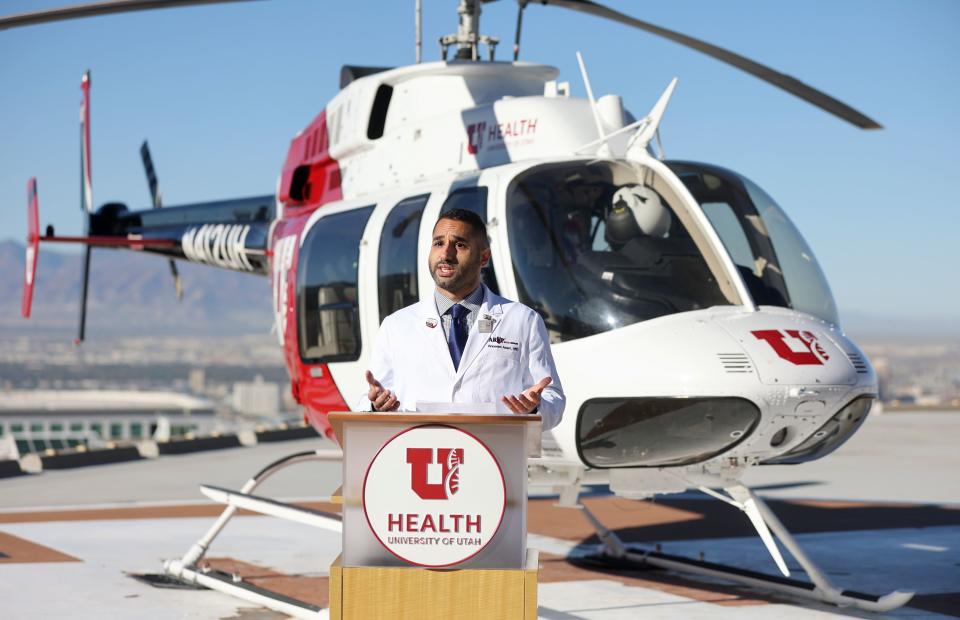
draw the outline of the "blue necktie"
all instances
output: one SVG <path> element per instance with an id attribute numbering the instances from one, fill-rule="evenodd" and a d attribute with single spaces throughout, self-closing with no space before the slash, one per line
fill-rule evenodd
<path id="1" fill-rule="evenodd" d="M 454 304 L 448 311 L 452 319 L 447 340 L 448 346 L 455 369 L 458 369 L 468 337 L 468 329 L 466 317 L 469 312 L 467 308 L 459 304 Z"/>

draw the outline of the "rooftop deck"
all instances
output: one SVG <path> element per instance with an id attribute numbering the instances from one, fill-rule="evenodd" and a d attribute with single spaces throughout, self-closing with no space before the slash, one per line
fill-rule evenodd
<path id="1" fill-rule="evenodd" d="M 291 452 L 333 445 L 316 439 L 277 443 L 0 479 L 0 575 L 4 617 L 104 617 L 269 619 L 285 617 L 213 591 L 155 588 L 127 576 L 131 573 L 159 573 L 164 559 L 179 557 L 207 528 L 221 507 L 202 500 L 197 488 L 201 482 L 235 489 L 264 464 Z M 960 452 L 954 446 L 960 434 L 959 413 L 904 413 L 871 417 L 859 434 L 835 454 L 809 465 L 756 468 L 747 478 L 811 555 L 841 587 L 880 594 L 897 589 L 918 591 L 911 605 L 886 616 L 900 618 L 960 617 Z M 875 615 L 799 602 L 744 587 L 663 571 L 596 565 L 588 557 L 598 546 L 589 524 L 571 510 L 556 508 L 550 497 L 533 497 L 529 515 L 530 543 L 541 550 L 539 615 L 547 619 L 656 617 L 661 618 L 796 618 Z M 660 498 L 655 502 L 635 502 L 615 498 L 596 488 L 584 502 L 626 541 L 660 544 L 665 552 L 773 573 L 774 566 L 739 510 L 695 493 Z M 325 606 L 327 568 L 339 551 L 340 535 L 260 516 L 246 516 L 233 520 L 208 553 L 211 565 L 243 576 L 252 582 Z M 259 488 L 259 495 L 312 504 L 340 485 L 338 464 L 306 464 L 282 472 Z"/>

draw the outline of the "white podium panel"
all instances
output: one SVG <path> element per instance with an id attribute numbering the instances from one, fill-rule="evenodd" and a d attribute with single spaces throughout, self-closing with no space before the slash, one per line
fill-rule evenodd
<path id="1" fill-rule="evenodd" d="M 343 447 L 343 567 L 393 567 L 525 569 L 526 549 L 526 514 L 528 433 L 540 424 L 539 416 L 358 413 L 330 415 Z"/>

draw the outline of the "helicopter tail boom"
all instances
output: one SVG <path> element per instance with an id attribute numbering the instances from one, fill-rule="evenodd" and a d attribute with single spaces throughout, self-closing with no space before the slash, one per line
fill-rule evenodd
<path id="1" fill-rule="evenodd" d="M 94 210 L 91 163 L 90 100 L 91 77 L 88 70 L 83 76 L 81 84 L 82 96 L 80 112 L 80 159 L 81 167 L 80 204 L 83 214 L 84 234 L 80 236 L 56 236 L 51 225 L 40 235 L 37 178 L 31 178 L 28 183 L 26 255 L 21 313 L 26 318 L 30 317 L 40 243 L 78 243 L 85 246 L 81 282 L 79 329 L 76 345 L 84 340 L 91 254 L 93 247 L 124 248 L 161 254 L 168 257 L 179 297 L 182 290 L 174 259 L 182 259 L 265 276 L 268 272 L 268 248 L 269 228 L 275 217 L 275 196 L 267 195 L 213 202 L 206 202 L 161 209 L 159 190 L 146 142 L 141 149 L 152 198 L 152 208 L 133 212 L 123 203 L 107 203 Z"/>

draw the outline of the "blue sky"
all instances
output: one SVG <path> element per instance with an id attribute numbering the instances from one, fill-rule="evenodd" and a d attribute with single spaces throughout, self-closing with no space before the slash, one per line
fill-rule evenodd
<path id="1" fill-rule="evenodd" d="M 960 159 L 960 4 L 952 0 L 823 0 L 785 3 L 760 0 L 641 2 L 606 0 L 613 8 L 725 47 L 794 76 L 856 107 L 886 126 L 882 131 L 864 132 L 719 62 L 630 28 L 560 9 L 531 4 L 526 13 L 521 59 L 557 65 L 577 96 L 583 94 L 574 53 L 584 53 L 596 94 L 618 93 L 637 116 L 644 114 L 673 76 L 680 83 L 661 127 L 667 156 L 720 164 L 753 178 L 785 208 L 814 249 L 829 279 L 843 317 L 873 317 L 943 325 L 960 316 L 958 215 L 951 189 Z M 80 232 L 78 114 L 80 76 L 87 67 L 93 72 L 93 167 L 95 203 L 115 200 L 146 207 L 149 198 L 138 154 L 140 141 L 149 138 L 166 204 L 272 192 L 291 137 L 308 123 L 337 91 L 341 64 L 398 65 L 413 62 L 413 1 L 335 3 L 301 0 L 272 1 L 166 10 L 71 21 L 0 32 L 0 240 L 25 235 L 25 184 L 30 175 L 39 177 L 42 224 L 53 222 L 61 233 Z M 424 0 L 424 59 L 438 58 L 436 38 L 456 29 L 456 0 Z M 481 30 L 502 37 L 501 60 L 510 54 L 516 7 L 504 0 L 485 7 Z M 8 0 L 0 4 L 0 13 L 7 14 L 73 2 Z"/>

